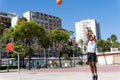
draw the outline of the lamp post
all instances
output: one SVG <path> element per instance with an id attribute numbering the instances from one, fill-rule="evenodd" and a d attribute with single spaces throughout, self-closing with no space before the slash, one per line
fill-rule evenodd
<path id="1" fill-rule="evenodd" d="M 72 41 L 72 51 L 73 49 L 72 53 L 73 51 L 73 56 L 74 66 L 75 68 L 75 59 L 74 48 L 73 36 L 74 31 L 73 33 L 73 31 L 68 31 L 70 32 L 70 36 Z"/>
<path id="2" fill-rule="evenodd" d="M 20 54 L 18 52 L 14 51 L 13 52 L 17 54 L 18 58 L 18 74 L 20 74 Z"/>

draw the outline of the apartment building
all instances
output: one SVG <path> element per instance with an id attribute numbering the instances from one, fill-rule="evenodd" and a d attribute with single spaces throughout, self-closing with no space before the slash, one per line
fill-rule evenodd
<path id="1" fill-rule="evenodd" d="M 58 17 L 47 14 L 39 12 L 32 11 L 28 11 L 24 13 L 23 16 L 24 17 L 29 21 L 34 21 L 41 25 L 43 27 L 49 30 L 56 29 L 61 29 L 62 25 L 61 19 Z"/>
<path id="2" fill-rule="evenodd" d="M 79 43 L 81 39 L 82 40 L 84 41 L 82 42 L 86 42 L 87 40 L 86 31 L 85 27 L 88 27 L 91 31 L 92 29 L 93 34 L 95 35 L 97 40 L 101 38 L 100 27 L 99 23 L 94 19 L 88 19 L 86 20 L 82 20 L 78 22 L 75 23 L 76 39 L 77 43 Z"/>
<path id="3" fill-rule="evenodd" d="M 9 28 L 11 25 L 11 18 L 17 15 L 13 13 L 1 12 L 0 13 L 0 23 L 3 27 L 4 28 Z"/>
<path id="4" fill-rule="evenodd" d="M 11 26 L 14 27 L 16 26 L 18 21 L 19 21 L 20 18 L 23 18 L 19 16 L 16 16 L 12 18 L 11 21 Z"/>
<path id="5" fill-rule="evenodd" d="M 60 18 L 59 17 L 44 13 L 32 11 L 28 11 L 24 13 L 23 12 L 23 17 L 24 17 L 29 21 L 34 21 L 39 24 L 43 27 L 48 30 L 57 29 L 62 29 L 62 23 Z M 44 49 L 40 48 L 38 53 L 37 54 L 41 55 L 39 56 L 44 56 Z M 55 46 L 54 44 L 51 48 L 51 50 L 53 50 L 54 52 Z M 52 56 L 57 56 L 55 55 L 56 54 L 52 55 L 52 52 L 50 55 Z M 48 54 L 48 51 L 47 52 Z"/>

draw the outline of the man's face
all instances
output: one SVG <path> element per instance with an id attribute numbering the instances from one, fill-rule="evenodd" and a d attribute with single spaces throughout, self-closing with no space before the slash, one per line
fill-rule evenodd
<path id="1" fill-rule="evenodd" d="M 92 42 L 94 38 L 91 36 L 90 35 L 90 39 Z"/>

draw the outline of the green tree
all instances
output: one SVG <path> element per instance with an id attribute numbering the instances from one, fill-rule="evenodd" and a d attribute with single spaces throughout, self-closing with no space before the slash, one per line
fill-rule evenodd
<path id="1" fill-rule="evenodd" d="M 114 34 L 112 34 L 110 38 L 112 42 L 116 41 L 117 40 L 117 36 Z"/>
<path id="2" fill-rule="evenodd" d="M 111 42 L 111 48 L 119 48 L 120 44 L 119 46 L 119 42 L 117 42 L 117 36 L 114 34 L 113 34 L 109 37 L 111 38 L 107 38 L 107 41 Z"/>
<path id="3" fill-rule="evenodd" d="M 55 29 L 51 31 L 53 32 L 51 33 L 52 35 L 52 39 L 55 44 L 56 48 L 55 50 L 56 50 L 60 51 L 58 52 L 59 54 L 59 59 L 60 67 L 62 67 L 61 62 L 61 53 L 60 55 L 62 47 L 66 45 L 68 41 L 69 37 L 69 32 L 62 30 Z"/>
<path id="4" fill-rule="evenodd" d="M 2 22 L 0 22 L 0 34 L 2 34 L 5 28 L 4 23 Z"/>
<path id="5" fill-rule="evenodd" d="M 19 19 L 17 23 L 18 24 L 22 22 L 22 21 L 25 22 L 28 20 L 24 17 L 22 17 L 20 18 Z"/>
<path id="6" fill-rule="evenodd" d="M 84 42 L 81 38 L 79 41 L 80 46 L 83 47 Z"/>
<path id="7" fill-rule="evenodd" d="M 5 46 L 5 41 L 6 41 L 4 36 L 4 32 L 6 28 L 7 30 L 6 25 L 6 23 L 2 22 L 0 22 L 0 51 L 1 49 L 0 54 L 0 60 L 1 62 L 1 55 L 3 51 L 3 49 Z M 1 64 L 2 63 L 0 63 L 0 64 Z"/>
<path id="8" fill-rule="evenodd" d="M 109 38 L 107 38 L 107 41 L 111 41 L 111 39 Z"/>
<path id="9" fill-rule="evenodd" d="M 13 41 L 13 39 L 11 35 L 11 34 L 14 30 L 14 28 L 12 27 L 10 28 L 6 28 L 3 33 L 3 37 L 4 35 L 3 40 L 4 38 L 3 44 L 4 42 L 6 46 L 6 43 Z"/>
<path id="10" fill-rule="evenodd" d="M 115 42 L 112 42 L 112 46 L 110 47 L 114 48 L 118 48 L 119 47 L 119 43 L 117 41 L 113 41 Z"/>
<path id="11" fill-rule="evenodd" d="M 3 50 L 1 50 L 5 53 L 5 48 L 7 43 L 11 42 L 13 39 L 11 37 L 10 33 L 12 32 L 12 28 L 8 29 L 10 28 L 5 28 L 7 29 L 4 29 L 2 40 L 1 47 L 2 45 Z M 5 54 L 4 54 L 2 55 L 9 57 L 7 56 L 11 57 L 11 55 Z"/>
<path id="12" fill-rule="evenodd" d="M 109 52 L 111 47 L 111 42 L 109 41 L 105 41 L 103 47 L 104 51 Z"/>
<path id="13" fill-rule="evenodd" d="M 26 56 L 25 52 L 26 52 L 25 46 L 21 44 L 20 43 L 22 42 L 18 43 L 18 42 L 13 44 L 16 46 L 14 46 L 14 50 L 18 52 L 19 52 L 20 56 L 20 66 L 24 68 L 25 67 L 24 62 L 24 57 Z M 16 55 L 13 51 L 11 54 L 11 57 L 16 58 L 17 58 L 17 53 Z"/>
<path id="14" fill-rule="evenodd" d="M 101 52 L 110 51 L 111 46 L 111 42 L 110 41 L 106 41 L 101 39 L 99 40 L 97 40 L 97 46 L 98 52 L 100 52 L 103 51 Z"/>
<path id="15" fill-rule="evenodd" d="M 45 66 L 47 69 L 47 58 L 48 56 L 46 50 L 48 51 L 48 50 L 52 44 L 52 39 L 51 38 L 52 34 L 51 36 L 51 31 L 48 31 L 46 29 L 44 35 L 41 40 L 40 38 L 38 44 L 40 44 L 41 47 L 44 48 L 44 52 L 45 56 L 44 56 L 46 60 L 45 59 L 46 63 L 45 61 L 46 64 Z"/>
<path id="16" fill-rule="evenodd" d="M 27 51 L 26 54 L 28 54 L 28 59 L 29 69 L 28 67 L 29 71 L 31 69 L 30 66 L 31 54 L 32 54 L 31 50 L 32 52 L 32 48 L 33 40 L 35 40 L 35 38 L 37 42 L 39 40 L 36 39 L 40 39 L 42 40 L 45 32 L 44 28 L 43 28 L 38 24 L 32 21 L 28 22 L 24 21 L 20 21 L 22 22 L 19 22 L 19 25 L 18 23 L 11 34 L 15 40 L 18 40 L 22 42 L 25 47 Z"/>
<path id="17" fill-rule="evenodd" d="M 84 47 L 84 42 L 81 38 L 78 43 L 78 45 L 79 43 L 83 53 Z"/>

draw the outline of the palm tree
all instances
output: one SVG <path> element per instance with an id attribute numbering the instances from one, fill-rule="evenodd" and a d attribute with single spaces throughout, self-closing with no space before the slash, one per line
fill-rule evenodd
<path id="1" fill-rule="evenodd" d="M 116 46 L 113 45 L 115 45 L 117 38 L 118 37 L 114 34 L 112 34 L 110 38 L 111 39 L 112 47 L 112 48 Z"/>
<path id="2" fill-rule="evenodd" d="M 110 37 L 112 42 L 116 41 L 117 40 L 117 36 L 114 34 L 112 34 L 111 37 Z"/>

